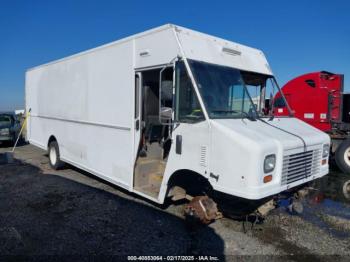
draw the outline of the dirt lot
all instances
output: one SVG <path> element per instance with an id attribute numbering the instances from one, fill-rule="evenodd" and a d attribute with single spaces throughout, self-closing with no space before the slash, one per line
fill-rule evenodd
<path id="1" fill-rule="evenodd" d="M 343 193 L 343 185 L 350 177 L 333 171 L 329 176 L 315 182 L 313 191 L 304 202 L 304 212 L 300 215 L 290 215 L 282 208 L 273 211 L 262 224 L 257 225 L 244 232 L 242 222 L 224 218 L 208 226 L 192 229 L 186 227 L 182 214 L 182 206 L 171 206 L 165 210 L 71 166 L 64 170 L 54 171 L 50 169 L 45 152 L 30 145 L 23 145 L 17 149 L 15 156 L 17 162 L 0 166 L 0 259 L 12 258 L 8 255 L 35 256 L 36 259 L 61 256 L 86 258 L 93 255 L 109 259 L 125 255 L 212 255 L 231 260 L 238 256 L 250 256 L 258 261 L 276 259 L 304 261 L 306 259 L 327 261 L 333 259 L 346 261 L 350 254 L 350 196 Z M 0 153 L 9 149 L 0 145 Z"/>

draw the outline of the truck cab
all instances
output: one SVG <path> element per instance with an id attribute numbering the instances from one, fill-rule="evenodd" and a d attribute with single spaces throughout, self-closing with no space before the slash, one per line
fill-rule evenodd
<path id="1" fill-rule="evenodd" d="M 311 181 L 328 173 L 328 166 L 329 138 L 323 133 L 303 122 L 293 117 L 273 117 L 264 115 L 259 109 L 259 103 L 256 103 L 257 97 L 252 97 L 247 86 L 267 86 L 267 82 L 272 81 L 277 85 L 273 76 L 206 62 L 187 59 L 187 61 L 182 60 L 175 62 L 175 72 L 174 101 L 173 105 L 174 115 L 171 134 L 172 143 L 165 171 L 165 175 L 169 174 L 169 178 L 164 177 L 164 184 L 171 179 L 170 175 L 179 172 L 179 165 L 184 170 L 200 174 L 207 179 L 214 190 L 229 195 L 251 200 L 259 200 Z"/>
<path id="2" fill-rule="evenodd" d="M 302 75 L 291 80 L 281 87 L 289 105 L 292 109 L 294 116 L 325 132 L 332 132 L 332 125 L 342 123 L 342 113 L 343 75 L 339 74 L 335 74 L 325 71 L 319 71 Z M 274 115 L 279 116 L 289 115 L 285 104 L 281 99 L 281 95 L 277 92 L 274 102 Z"/>

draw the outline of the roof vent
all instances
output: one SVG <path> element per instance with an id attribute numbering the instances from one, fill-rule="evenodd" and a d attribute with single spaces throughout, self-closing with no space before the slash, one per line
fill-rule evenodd
<path id="1" fill-rule="evenodd" d="M 223 47 L 222 50 L 222 52 L 226 53 L 230 55 L 235 55 L 233 56 L 241 55 L 241 52 L 236 50 L 225 47 Z"/>

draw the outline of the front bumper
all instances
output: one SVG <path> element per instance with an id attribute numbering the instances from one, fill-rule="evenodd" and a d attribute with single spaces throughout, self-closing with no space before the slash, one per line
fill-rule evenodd
<path id="1" fill-rule="evenodd" d="M 282 163 L 280 163 L 273 175 L 273 180 L 267 183 L 263 183 L 256 185 L 250 185 L 248 184 L 244 187 L 232 189 L 233 188 L 222 188 L 214 185 L 214 190 L 235 196 L 251 200 L 257 200 L 272 196 L 322 177 L 329 173 L 329 167 L 328 160 L 323 164 L 322 151 L 320 146 L 314 147 L 305 152 L 300 152 L 300 150 L 296 150 L 285 152 Z"/>
<path id="2" fill-rule="evenodd" d="M 253 200 L 256 200 L 264 198 L 270 196 L 278 194 L 285 191 L 307 183 L 319 178 L 323 177 L 329 173 L 328 164 L 322 168 L 318 174 L 315 174 L 310 176 L 285 185 L 277 184 L 269 186 L 269 184 L 258 187 L 253 187 L 247 188 L 246 195 L 245 193 L 245 198 Z"/>
<path id="3" fill-rule="evenodd" d="M 266 198 L 270 196 L 276 195 L 282 192 L 309 182 L 322 177 L 328 174 L 328 165 L 325 165 L 325 168 L 320 171 L 317 175 L 313 175 L 309 177 L 301 179 L 292 183 L 285 185 L 281 185 L 281 183 L 271 184 L 272 185 L 266 184 L 256 187 L 246 187 L 241 191 L 226 190 L 228 188 L 213 187 L 216 191 L 234 196 L 251 200 L 258 200 Z"/>

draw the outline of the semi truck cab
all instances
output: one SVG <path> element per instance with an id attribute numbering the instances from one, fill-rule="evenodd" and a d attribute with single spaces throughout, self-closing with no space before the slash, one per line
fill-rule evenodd
<path id="1" fill-rule="evenodd" d="M 325 71 L 319 71 L 302 75 L 295 78 L 286 83 L 282 88 L 283 93 L 286 98 L 294 116 L 299 119 L 330 135 L 331 141 L 330 160 L 334 163 L 345 173 L 350 174 L 350 98 L 350 94 L 344 92 L 344 74 L 337 74 Z M 272 110 L 275 116 L 284 116 L 288 115 L 288 110 L 279 91 L 274 98 Z"/>
<path id="2" fill-rule="evenodd" d="M 335 74 L 325 71 L 321 71 L 305 74 L 295 78 L 286 83 L 282 88 L 284 94 L 290 107 L 291 107 L 294 116 L 325 132 L 329 132 L 332 131 L 333 126 L 347 121 L 341 117 L 344 117 L 350 118 L 348 112 L 342 112 L 342 106 L 348 104 L 342 102 L 344 98 L 342 98 L 344 89 L 343 84 L 344 76 L 340 74 Z M 274 116 L 284 116 L 289 114 L 285 104 L 281 100 L 281 95 L 277 93 L 274 101 Z"/>

